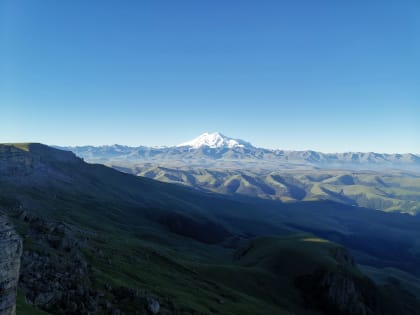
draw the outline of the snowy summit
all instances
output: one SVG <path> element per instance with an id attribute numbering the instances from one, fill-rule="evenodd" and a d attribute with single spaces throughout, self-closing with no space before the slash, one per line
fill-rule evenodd
<path id="1" fill-rule="evenodd" d="M 238 139 L 229 138 L 218 132 L 210 133 L 207 132 L 194 139 L 190 141 L 177 145 L 177 147 L 183 147 L 188 146 L 196 149 L 201 147 L 220 148 L 252 147 L 252 145 L 245 141 Z"/>

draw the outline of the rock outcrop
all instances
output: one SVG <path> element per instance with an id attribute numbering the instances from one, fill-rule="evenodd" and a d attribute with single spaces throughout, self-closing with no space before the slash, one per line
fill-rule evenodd
<path id="1" fill-rule="evenodd" d="M 9 222 L 4 218 L 0 216 L 0 315 L 14 315 L 16 311 L 16 303 L 17 287 L 19 276 L 20 264 L 20 260 L 22 252 L 22 243 L 21 238 L 17 235 Z"/>
<path id="2" fill-rule="evenodd" d="M 346 268 L 339 268 L 338 270 L 334 270 L 317 269 L 314 273 L 301 276 L 296 279 L 295 283 L 300 290 L 307 306 L 321 310 L 327 315 L 375 315 L 384 314 L 380 301 L 379 291 L 372 281 L 366 277 L 349 272 Z"/>
<path id="3" fill-rule="evenodd" d="M 21 176 L 26 176 L 30 174 L 40 163 L 40 158 L 29 154 L 21 149 L 18 148 L 11 145 L 0 145 L 0 173 L 2 177 Z"/>
<path id="4" fill-rule="evenodd" d="M 105 258 L 102 252 L 94 247 L 90 239 L 95 234 L 91 232 L 63 222 L 49 221 L 23 211 L 17 216 L 25 226 L 25 232 L 21 236 L 32 245 L 23 251 L 19 287 L 27 303 L 38 309 L 44 310 L 51 314 L 70 315 L 80 315 L 99 314 L 116 315 L 139 314 L 158 314 L 163 304 L 166 309 L 173 306 L 166 301 L 162 302 L 147 292 L 122 286 L 113 286 L 107 283 L 104 287 L 92 285 L 95 281 L 92 269 L 85 256 L 84 251 Z M 123 311 L 126 304 L 131 308 L 139 308 L 135 313 Z"/>
<path id="5" fill-rule="evenodd" d="M 95 313 L 97 309 L 97 295 L 91 288 L 91 284 L 88 264 L 81 250 L 87 246 L 87 237 L 77 235 L 82 233 L 76 227 L 60 222 L 48 221 L 29 214 L 24 211 L 18 217 L 27 224 L 26 231 L 23 237 L 31 242 L 33 247 L 37 247 L 37 251 L 25 249 L 22 256 L 21 276 L 19 286 L 27 302 L 37 308 L 45 310 L 54 314 L 88 314 Z"/>
<path id="6" fill-rule="evenodd" d="M 48 182 L 50 178 L 54 178 L 62 180 L 68 180 L 68 176 L 64 178 L 60 169 L 61 163 L 70 164 L 77 164 L 83 161 L 71 152 L 57 150 L 41 144 L 33 143 L 24 145 L 0 144 L 0 173 L 2 181 L 7 181 L 16 184 L 26 185 L 43 182 Z"/>
<path id="7" fill-rule="evenodd" d="M 378 301 L 379 297 L 377 288 L 371 280 L 361 274 L 358 270 L 354 261 L 345 248 L 341 247 L 334 247 L 329 250 L 330 255 L 338 265 L 337 268 L 318 267 L 313 273 L 299 276 L 295 280 L 295 284 L 300 290 L 303 298 L 307 306 L 321 310 L 325 315 L 378 315 L 383 313 Z"/>

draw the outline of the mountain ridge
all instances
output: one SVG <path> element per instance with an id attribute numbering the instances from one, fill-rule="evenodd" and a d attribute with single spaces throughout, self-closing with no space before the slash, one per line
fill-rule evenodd
<path id="1" fill-rule="evenodd" d="M 267 147 L 254 145 L 250 142 L 240 138 L 227 136 L 223 133 L 218 131 L 213 132 L 205 132 L 189 140 L 173 145 L 130 145 L 114 143 L 115 144 L 102 144 L 94 145 L 90 144 L 74 145 L 48 145 L 52 147 L 63 148 L 81 148 L 83 147 L 100 148 L 170 148 L 186 146 L 194 146 L 191 144 L 203 139 L 205 143 L 201 143 L 201 146 L 212 146 L 211 141 L 220 140 L 226 142 L 233 140 L 247 145 L 254 148 L 268 150 L 266 151 L 289 152 L 306 152 L 321 153 L 329 155 L 330 154 L 368 154 L 391 155 L 407 155 L 420 156 L 420 153 L 408 152 L 387 152 L 365 151 L 322 151 L 311 149 L 283 149 L 279 147 L 273 147 L 269 148 Z"/>
<path id="2" fill-rule="evenodd" d="M 403 153 L 348 152 L 336 153 L 326 153 L 310 150 L 299 151 L 259 148 L 246 141 L 228 137 L 218 132 L 213 133 L 205 133 L 194 139 L 174 146 L 162 147 L 154 147 L 140 146 L 134 147 L 118 145 L 104 146 L 54 146 L 57 148 L 71 151 L 88 162 L 108 164 L 120 164 L 125 163 L 133 165 L 152 163 L 162 166 L 189 166 L 240 168 L 251 168 L 258 167 L 270 169 L 276 168 L 287 169 L 311 169 L 316 168 L 339 169 L 396 169 L 420 171 L 420 156 L 412 153 Z"/>

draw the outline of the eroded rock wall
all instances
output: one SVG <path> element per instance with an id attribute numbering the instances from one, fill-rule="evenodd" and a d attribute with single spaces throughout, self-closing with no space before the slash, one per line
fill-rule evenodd
<path id="1" fill-rule="evenodd" d="M 22 243 L 21 238 L 17 235 L 12 226 L 5 218 L 0 216 L 0 315 L 14 315 L 16 312 L 16 302 L 17 288 L 19 276 L 20 264 L 20 260 L 22 252 Z"/>

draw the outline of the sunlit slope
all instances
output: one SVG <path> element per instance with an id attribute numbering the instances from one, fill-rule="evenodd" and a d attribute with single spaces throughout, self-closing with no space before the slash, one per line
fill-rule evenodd
<path id="1" fill-rule="evenodd" d="M 169 168 L 152 166 L 148 167 L 127 169 L 123 168 L 121 170 L 165 182 L 182 184 L 198 189 L 231 195 L 243 195 L 283 201 L 320 200 L 326 199 L 344 203 L 351 205 L 355 205 L 387 211 L 398 211 L 410 213 L 417 213 L 420 209 L 420 174 L 411 172 L 391 171 L 368 171 L 362 172 L 331 170 L 281 171 L 225 169 L 207 169 Z"/>

